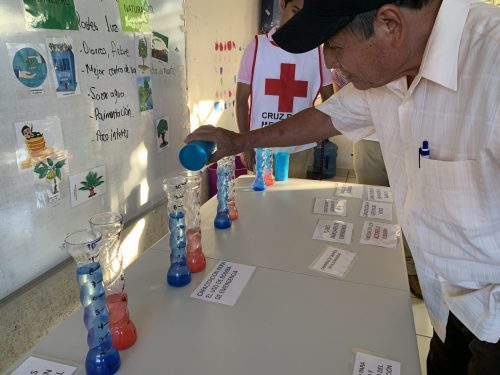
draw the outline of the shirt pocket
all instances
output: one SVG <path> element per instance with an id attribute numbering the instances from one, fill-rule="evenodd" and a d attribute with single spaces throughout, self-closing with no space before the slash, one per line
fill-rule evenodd
<path id="1" fill-rule="evenodd" d="M 423 209 L 434 219 L 459 227 L 473 229 L 488 227 L 500 223 L 500 184 L 499 177 L 500 171 L 494 160 L 485 160 L 445 161 L 421 158 L 421 166 L 417 173 L 417 178 L 419 187 L 417 193 L 423 205 Z"/>

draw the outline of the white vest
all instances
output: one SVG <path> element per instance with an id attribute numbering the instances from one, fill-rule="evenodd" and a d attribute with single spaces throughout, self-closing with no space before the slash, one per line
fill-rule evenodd
<path id="1" fill-rule="evenodd" d="M 285 51 L 275 44 L 267 34 L 256 36 L 256 46 L 252 72 L 250 119 L 250 130 L 258 129 L 285 119 L 302 110 L 313 106 L 314 101 L 318 94 L 323 82 L 320 50 L 319 47 L 308 52 L 300 54 L 293 54 Z M 311 144 L 274 149 L 275 152 L 282 151 L 293 153 L 314 147 L 315 143 Z"/>

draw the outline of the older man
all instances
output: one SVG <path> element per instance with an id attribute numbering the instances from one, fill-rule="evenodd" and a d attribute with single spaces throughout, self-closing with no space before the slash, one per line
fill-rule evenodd
<path id="1" fill-rule="evenodd" d="M 328 66 L 342 71 L 352 83 L 317 107 L 305 110 L 279 124 L 243 135 L 208 126 L 199 129 L 186 140 L 206 139 L 216 141 L 218 149 L 212 160 L 255 147 L 285 146 L 305 143 L 342 133 L 355 142 L 377 130 L 399 218 L 413 254 L 425 301 L 435 330 L 427 362 L 428 374 L 500 374 L 500 46 L 500 8 L 468 0 L 405 0 L 399 1 L 369 0 L 306 0 L 304 8 L 276 33 L 274 39 L 283 49 L 299 53 L 325 42 L 325 58 Z M 429 147 L 430 158 L 421 158 L 419 153 L 425 140 Z"/>

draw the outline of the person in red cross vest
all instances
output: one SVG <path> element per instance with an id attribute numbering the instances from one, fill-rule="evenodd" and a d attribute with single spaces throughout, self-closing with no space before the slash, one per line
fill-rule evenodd
<path id="1" fill-rule="evenodd" d="M 318 47 L 306 53 L 294 54 L 285 51 L 275 44 L 272 37 L 277 28 L 273 28 L 268 34 L 258 35 L 246 48 L 241 62 L 237 79 L 236 98 L 236 120 L 240 132 L 245 132 L 267 126 L 285 119 L 302 110 L 311 107 L 319 94 L 323 101 L 333 94 L 332 77 L 330 70 L 325 66 L 322 47 Z M 307 167 L 312 163 L 312 148 L 316 143 L 310 143 L 305 145 L 282 148 L 273 151 L 285 151 L 290 153 L 290 162 L 289 177 L 306 178 Z M 281 16 L 280 25 L 284 24 L 303 7 L 304 0 L 280 0 Z M 253 170 L 254 158 L 254 152 L 247 152 L 241 155 L 243 163 L 249 170 Z"/>

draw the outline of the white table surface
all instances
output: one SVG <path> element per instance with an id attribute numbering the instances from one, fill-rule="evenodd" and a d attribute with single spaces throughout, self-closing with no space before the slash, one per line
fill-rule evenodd
<path id="1" fill-rule="evenodd" d="M 234 307 L 200 301 L 188 296 L 217 261 L 208 258 L 207 270 L 194 275 L 191 285 L 179 289 L 168 287 L 165 282 L 165 274 L 169 264 L 169 255 L 166 251 L 149 250 L 126 270 L 130 312 L 138 332 L 138 341 L 132 348 L 121 352 L 122 366 L 117 374 L 169 374 L 182 375 L 205 374 L 227 374 L 250 375 L 261 374 L 314 375 L 327 374 L 352 375 L 355 350 L 363 350 L 377 353 L 402 363 L 402 375 L 420 375 L 418 355 L 409 292 L 263 268 L 257 268 Z M 33 348 L 34 353 L 73 362 L 83 362 L 87 351 L 85 332 L 81 308 Z"/>
<path id="2" fill-rule="evenodd" d="M 330 278 L 335 277 L 309 270 L 309 266 L 328 245 L 357 252 L 358 256 L 344 280 L 409 291 L 404 253 L 402 249 L 401 238 L 396 249 L 360 244 L 360 238 L 363 224 L 366 219 L 359 216 L 363 199 L 338 197 L 334 196 L 336 182 L 295 179 L 276 183 L 263 192 L 255 192 L 251 187 L 254 178 L 250 176 L 242 176 L 237 180 L 236 199 L 239 216 L 230 229 L 215 230 L 213 224 L 217 208 L 217 198 L 213 197 L 203 205 L 200 211 L 202 223 L 202 244 L 205 255 L 209 257 L 252 265 Z M 321 241 L 312 239 L 314 230 L 319 219 L 347 221 L 354 224 L 352 240 L 351 245 Z M 315 197 L 347 199 L 347 217 L 312 214 Z M 152 246 L 153 249 L 169 251 L 168 235 Z M 393 223 L 397 223 L 396 215 L 393 211 Z M 366 198 L 366 187 L 364 187 L 364 198 Z M 390 223 L 383 220 L 374 221 Z"/>

